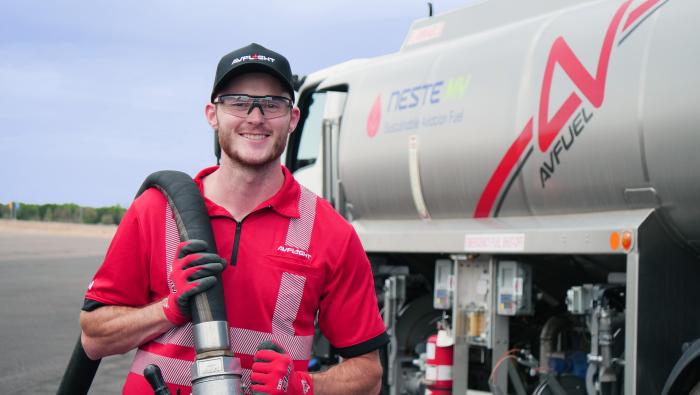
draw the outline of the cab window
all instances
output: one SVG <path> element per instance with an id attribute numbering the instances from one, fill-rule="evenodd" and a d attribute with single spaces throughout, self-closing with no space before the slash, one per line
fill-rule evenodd
<path id="1" fill-rule="evenodd" d="M 314 164 L 318 157 L 321 146 L 321 141 L 324 109 L 326 96 L 325 92 L 315 92 L 302 98 L 299 103 L 302 114 L 300 124 L 295 132 L 291 136 L 288 148 L 288 154 L 286 162 L 287 167 L 293 172 L 301 168 Z"/>

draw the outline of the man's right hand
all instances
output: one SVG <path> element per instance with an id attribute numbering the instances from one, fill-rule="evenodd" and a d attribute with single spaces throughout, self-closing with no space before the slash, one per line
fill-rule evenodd
<path id="1" fill-rule="evenodd" d="M 163 309 L 167 319 L 175 325 L 182 325 L 191 320 L 190 304 L 193 296 L 207 290 L 216 284 L 217 280 L 216 276 L 221 273 L 226 265 L 226 261 L 217 254 L 206 252 L 208 246 L 204 240 L 194 240 L 181 242 L 178 246 L 170 275 L 171 285 L 171 293 L 163 303 Z"/>

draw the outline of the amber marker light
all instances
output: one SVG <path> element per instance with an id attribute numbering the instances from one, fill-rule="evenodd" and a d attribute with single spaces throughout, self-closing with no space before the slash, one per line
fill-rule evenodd
<path id="1" fill-rule="evenodd" d="M 611 231 L 609 242 L 610 242 L 610 246 L 613 251 L 618 250 L 618 249 L 620 245 L 620 235 L 617 231 L 613 231 L 612 233 Z"/>
<path id="2" fill-rule="evenodd" d="M 624 231 L 622 235 L 621 243 L 624 250 L 628 251 L 631 249 L 633 242 L 633 236 L 631 232 L 629 231 Z"/>

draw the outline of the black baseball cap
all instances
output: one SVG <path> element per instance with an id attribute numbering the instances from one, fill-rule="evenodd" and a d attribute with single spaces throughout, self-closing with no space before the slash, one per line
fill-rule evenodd
<path id="1" fill-rule="evenodd" d="M 280 54 L 255 43 L 251 44 L 224 55 L 219 62 L 217 67 L 214 84 L 211 96 L 212 103 L 219 90 L 223 88 L 225 84 L 235 76 L 245 73 L 254 72 L 261 72 L 269 74 L 278 79 L 286 90 L 290 93 L 292 101 L 294 101 L 294 90 L 292 82 L 292 74 L 289 62 L 285 57 Z"/>

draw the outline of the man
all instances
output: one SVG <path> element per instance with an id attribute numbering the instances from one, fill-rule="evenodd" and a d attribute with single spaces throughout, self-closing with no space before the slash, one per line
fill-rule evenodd
<path id="1" fill-rule="evenodd" d="M 190 366 L 194 358 L 189 302 L 191 297 L 213 286 L 219 272 L 224 290 L 232 350 L 241 361 L 245 390 L 276 394 L 366 394 L 379 392 L 382 372 L 377 349 L 389 341 L 377 308 L 369 262 L 352 227 L 326 202 L 298 184 L 279 160 L 288 136 L 296 126 L 301 113 L 293 104 L 294 93 L 289 64 L 283 56 L 254 43 L 224 56 L 218 66 L 210 102 L 204 107 L 207 121 L 217 133 L 222 152 L 221 165 L 202 170 L 195 178 L 202 192 L 212 224 L 219 255 L 202 253 L 207 246 L 199 241 L 178 244 L 174 219 L 164 195 L 152 188 L 135 200 L 123 219 L 102 264 L 88 290 L 81 318 L 82 342 L 87 355 L 95 359 L 139 348 L 123 389 L 126 394 L 149 393 L 150 388 L 141 374 L 145 365 L 156 362 L 161 368 L 172 393 L 190 394 Z M 342 363 L 322 373 L 306 373 L 315 323 L 344 358 Z M 254 349 L 262 340 L 271 340 L 283 347 L 281 352 Z M 286 386 L 277 386 L 284 379 Z"/>

